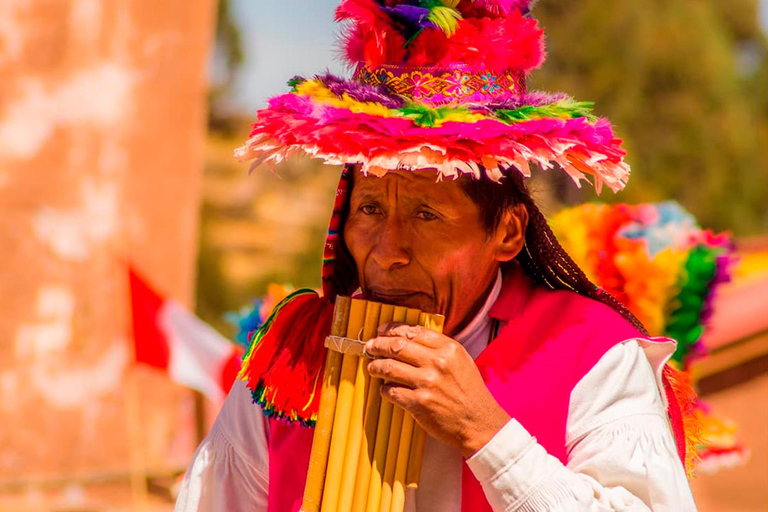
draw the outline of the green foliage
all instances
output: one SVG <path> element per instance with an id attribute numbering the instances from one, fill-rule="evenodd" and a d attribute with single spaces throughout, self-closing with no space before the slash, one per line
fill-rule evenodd
<path id="1" fill-rule="evenodd" d="M 234 74 L 244 61 L 244 55 L 241 32 L 231 13 L 231 4 L 230 0 L 218 0 L 216 26 L 216 44 L 223 50 L 230 75 Z"/>
<path id="2" fill-rule="evenodd" d="M 243 303 L 232 304 L 232 298 L 230 294 L 222 271 L 220 252 L 214 247 L 207 243 L 206 233 L 208 225 L 207 221 L 208 215 L 207 208 L 203 208 L 202 215 L 202 229 L 198 239 L 199 245 L 198 249 L 195 309 L 196 314 L 220 332 L 231 337 L 235 334 L 232 326 L 225 322 L 223 316 L 225 312 L 238 309 Z"/>
<path id="3" fill-rule="evenodd" d="M 628 160 L 634 171 L 627 190 L 615 196 L 603 195 L 601 200 L 629 202 L 654 201 L 674 197 L 693 213 L 703 225 L 719 230 L 729 229 L 741 235 L 765 232 L 768 200 L 768 71 L 768 43 L 757 22 L 757 0 L 737 0 L 736 5 L 711 0 L 682 2 L 583 0 L 579 2 L 539 2 L 535 11 L 547 31 L 549 59 L 531 81 L 531 88 L 566 91 L 578 99 L 595 99 L 597 113 L 611 118 L 629 153 Z M 595 199 L 583 195 L 578 199 Z"/>
<path id="4" fill-rule="evenodd" d="M 232 157 L 231 149 L 248 137 L 248 119 L 232 119 L 235 134 L 227 137 L 218 132 L 208 135 L 205 171 L 206 192 L 202 206 L 197 269 L 196 314 L 225 335 L 235 336 L 234 327 L 224 320 L 225 313 L 239 310 L 257 297 L 264 297 L 270 283 L 287 284 L 297 287 L 319 288 L 324 244 L 338 178 L 338 169 L 329 168 L 309 159 L 291 160 L 281 165 L 276 175 L 261 167 L 249 176 L 246 164 L 239 164 Z"/>
<path id="5" fill-rule="evenodd" d="M 208 126 L 210 130 L 226 134 L 232 134 L 235 129 L 232 118 L 227 113 L 223 112 L 221 106 L 224 100 L 230 95 L 236 74 L 244 62 L 245 57 L 241 31 L 232 14 L 230 0 L 218 0 L 216 16 L 215 37 L 215 45 L 216 55 L 223 58 L 223 76 L 217 77 L 216 81 L 211 85 L 208 96 Z"/>

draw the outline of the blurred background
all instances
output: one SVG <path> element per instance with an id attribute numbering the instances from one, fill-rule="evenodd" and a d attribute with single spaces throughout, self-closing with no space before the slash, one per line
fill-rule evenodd
<path id="1" fill-rule="evenodd" d="M 269 96 L 285 91 L 288 78 L 325 71 L 348 73 L 338 59 L 333 18 L 336 0 L 196 0 L 1 0 L 0 11 L 0 511 L 82 511 L 171 510 L 176 481 L 217 412 L 226 389 L 215 380 L 243 350 L 233 343 L 239 329 L 231 316 L 267 292 L 270 282 L 318 287 L 322 247 L 339 171 L 308 160 L 289 161 L 274 172 L 259 168 L 251 175 L 231 154 L 247 138 L 249 121 Z M 634 173 L 626 192 L 601 195 L 599 201 L 633 203 L 676 199 L 707 228 L 732 233 L 740 259 L 707 344 L 711 355 L 693 367 L 702 394 L 730 423 L 751 454 L 714 473 L 698 475 L 693 484 L 701 512 L 768 511 L 768 306 L 768 251 L 768 1 L 758 0 L 660 2 L 651 0 L 582 0 L 578 2 L 540 1 L 534 12 L 546 29 L 549 58 L 528 86 L 596 101 L 596 113 L 610 117 L 626 146 Z M 163 320 L 174 307 L 201 332 L 199 376 L 184 375 L 168 358 L 180 345 Z M 556 173 L 535 176 L 533 186 L 547 215 L 563 207 L 597 199 L 588 187 L 578 191 Z M 165 340 L 160 354 L 141 352 L 139 332 Z M 137 324 L 137 307 L 161 327 Z"/>

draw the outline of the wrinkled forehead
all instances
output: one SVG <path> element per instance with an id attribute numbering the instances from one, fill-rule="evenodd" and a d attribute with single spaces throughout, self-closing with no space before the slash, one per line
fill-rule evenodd
<path id="1" fill-rule="evenodd" d="M 378 175 L 364 172 L 357 164 L 350 171 L 350 180 L 356 184 L 371 184 L 368 186 L 380 186 L 381 183 L 401 182 L 408 183 L 414 183 L 426 185 L 432 184 L 434 185 L 440 183 L 437 172 L 433 170 L 417 170 L 413 171 L 401 170 L 392 170 L 388 171 L 382 175 Z"/>
<path id="2" fill-rule="evenodd" d="M 442 203 L 455 203 L 469 199 L 461 188 L 459 180 L 447 179 L 439 179 L 436 171 L 432 170 L 405 171 L 401 170 L 390 171 L 382 176 L 366 174 L 356 169 L 350 173 L 351 192 L 353 197 L 360 197 L 366 195 L 379 195 L 396 194 L 400 196 L 415 199 L 421 198 L 426 201 Z"/>

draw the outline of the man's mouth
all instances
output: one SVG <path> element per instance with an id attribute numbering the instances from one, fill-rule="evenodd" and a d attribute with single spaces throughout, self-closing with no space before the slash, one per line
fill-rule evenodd
<path id="1" fill-rule="evenodd" d="M 413 296 L 419 294 L 420 292 L 413 291 L 409 290 L 399 290 L 377 289 L 371 289 L 368 294 L 372 297 L 386 299 L 392 299 L 403 298 Z"/>
<path id="2" fill-rule="evenodd" d="M 368 289 L 366 295 L 368 299 L 377 302 L 394 305 L 399 305 L 411 307 L 418 307 L 415 305 L 422 303 L 428 298 L 427 294 L 419 291 L 400 289 Z"/>

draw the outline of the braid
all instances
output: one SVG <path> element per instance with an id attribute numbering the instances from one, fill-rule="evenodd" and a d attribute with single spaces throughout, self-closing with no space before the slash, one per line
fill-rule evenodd
<path id="1" fill-rule="evenodd" d="M 522 203 L 527 207 L 529 218 L 529 223 L 526 230 L 526 239 L 524 249 L 516 258 L 528 274 L 537 282 L 551 289 L 567 289 L 607 305 L 619 313 L 644 335 L 648 335 L 647 331 L 637 317 L 630 312 L 628 308 L 614 297 L 591 282 L 585 274 L 560 245 L 545 218 L 529 194 L 522 194 Z"/>
<path id="2" fill-rule="evenodd" d="M 523 175 L 511 167 L 500 182 L 492 182 L 486 174 L 479 179 L 460 178 L 460 183 L 464 191 L 480 208 L 482 222 L 490 235 L 496 227 L 507 209 L 517 204 L 523 204 L 528 212 L 529 220 L 526 232 L 524 249 L 516 258 L 526 273 L 538 283 L 550 289 L 567 289 L 600 302 L 614 309 L 643 334 L 647 336 L 647 331 L 642 324 L 624 305 L 611 295 L 593 284 L 558 242 L 544 216 L 538 208 L 525 183 Z"/>

